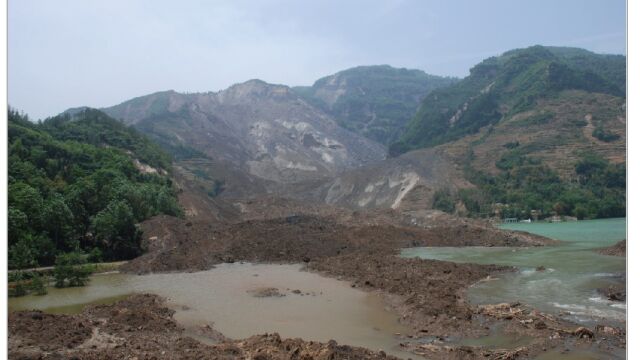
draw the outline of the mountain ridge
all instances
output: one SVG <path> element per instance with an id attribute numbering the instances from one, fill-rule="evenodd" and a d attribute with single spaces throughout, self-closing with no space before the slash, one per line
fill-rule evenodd
<path id="1" fill-rule="evenodd" d="M 617 96 L 624 96 L 624 91 L 602 76 L 578 65 L 565 62 L 566 56 L 560 57 L 554 54 L 565 48 L 554 48 L 550 50 L 542 46 L 534 46 L 527 48 L 508 51 L 500 56 L 488 58 L 471 68 L 469 76 L 450 87 L 436 90 L 426 97 L 400 140 L 390 146 L 390 155 L 396 155 L 411 149 L 433 146 L 458 139 L 466 135 L 477 132 L 480 127 L 499 122 L 504 118 L 534 107 L 537 100 L 550 97 L 563 90 L 584 90 L 588 92 L 599 92 Z M 597 58 L 601 55 L 591 54 Z"/>
<path id="2" fill-rule="evenodd" d="M 316 106 L 335 117 L 341 125 L 366 137 L 384 144 L 388 144 L 395 139 L 417 108 L 422 98 L 435 89 L 455 83 L 458 79 L 451 77 L 444 77 L 431 75 L 419 69 L 396 68 L 389 65 L 369 65 L 350 68 L 316 80 L 313 85 L 293 87 L 294 91 Z"/>
<path id="3" fill-rule="evenodd" d="M 570 184 L 583 176 L 576 172 L 579 164 L 595 156 L 609 165 L 596 161 L 600 170 L 619 174 L 619 164 L 624 164 L 626 116 L 624 82 L 625 56 L 595 54 L 578 48 L 532 46 L 524 49 L 515 49 L 484 60 L 471 68 L 470 75 L 463 79 L 448 79 L 449 85 L 429 90 L 408 126 L 397 123 L 389 128 L 405 134 L 389 148 L 392 158 L 386 158 L 383 146 L 364 138 L 363 129 L 350 131 L 332 109 L 348 91 L 358 89 L 365 100 L 354 97 L 345 100 L 365 125 L 370 119 L 357 105 L 382 99 L 376 93 L 342 78 L 346 74 L 357 75 L 370 74 L 374 83 L 387 75 L 404 90 L 410 89 L 396 73 L 429 75 L 418 70 L 398 69 L 388 66 L 363 66 L 349 69 L 321 78 L 309 87 L 290 87 L 252 79 L 217 92 L 185 93 L 162 91 L 129 100 L 104 110 L 141 131 L 168 149 L 179 161 L 176 165 L 191 184 L 209 196 L 244 197 L 270 193 L 356 209 L 376 207 L 414 209 L 445 205 L 445 210 L 473 215 L 492 216 L 496 202 L 511 202 L 505 194 L 488 196 L 485 192 L 495 192 L 492 182 L 505 181 L 503 190 L 514 191 L 518 187 L 510 182 L 532 169 L 550 176 L 535 181 L 553 181 L 559 194 L 580 192 L 590 199 L 608 185 L 590 183 L 590 190 Z M 527 212 L 536 207 L 544 214 L 552 214 L 560 195 L 525 205 Z M 575 199 L 564 200 L 567 215 L 577 210 Z M 620 210 L 600 210 L 590 205 L 589 215 L 615 213 Z M 344 161 L 335 167 L 330 164 L 342 152 Z M 420 99 L 423 90 L 411 92 L 413 99 Z M 620 194 L 617 188 L 609 191 L 619 202 Z M 374 89 L 385 92 L 397 84 Z"/>

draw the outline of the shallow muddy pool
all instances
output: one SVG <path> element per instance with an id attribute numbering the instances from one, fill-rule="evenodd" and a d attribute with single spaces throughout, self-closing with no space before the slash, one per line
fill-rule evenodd
<path id="1" fill-rule="evenodd" d="M 618 324 L 625 320 L 626 312 L 626 303 L 610 301 L 597 292 L 598 288 L 623 283 L 626 266 L 624 257 L 609 256 L 598 254 L 594 249 L 609 246 L 626 237 L 626 220 L 625 218 L 558 223 L 522 223 L 506 225 L 502 228 L 525 231 L 563 241 L 558 245 L 528 248 L 507 248 L 503 247 L 485 248 L 474 247 L 456 248 L 420 248 L 404 249 L 401 256 L 474 263 L 508 265 L 518 267 L 519 272 L 502 274 L 492 280 L 480 282 L 469 289 L 468 296 L 473 303 L 480 304 L 519 301 L 533 306 L 541 310 L 565 316 L 567 319 L 590 325 L 603 319 Z M 545 267 L 541 272 L 535 269 L 540 266 Z"/>
<path id="2" fill-rule="evenodd" d="M 382 300 L 374 294 L 351 288 L 349 283 L 302 271 L 300 265 L 235 264 L 223 264 L 212 270 L 192 273 L 175 273 L 143 275 L 110 274 L 93 276 L 89 285 L 81 288 L 51 289 L 47 296 L 30 296 L 9 299 L 9 310 L 17 310 L 34 308 L 54 312 L 79 312 L 85 304 L 115 301 L 128 294 L 149 292 L 168 298 L 169 306 L 176 310 L 175 319 L 189 330 L 207 324 L 229 337 L 238 339 L 257 334 L 277 332 L 284 337 L 299 337 L 307 340 L 326 341 L 333 339 L 339 343 L 360 346 L 375 350 L 381 349 L 388 353 L 403 357 L 411 356 L 399 350 L 397 334 L 409 333 L 408 329 L 399 324 L 395 315 L 385 309 Z M 256 297 L 266 288 L 276 288 L 282 296 Z"/>

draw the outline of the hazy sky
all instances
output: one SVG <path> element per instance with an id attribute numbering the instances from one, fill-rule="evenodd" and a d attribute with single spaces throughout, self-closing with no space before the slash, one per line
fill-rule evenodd
<path id="1" fill-rule="evenodd" d="M 398 67 L 417 68 L 436 75 L 466 76 L 469 68 L 483 59 L 510 49 L 538 44 L 582 47 L 596 52 L 625 54 L 625 0 L 437 0 L 350 1 L 346 0 L 201 1 L 77 0 L 9 0 L 8 27 L 8 95 L 10 105 L 26 112 L 34 119 L 54 115 L 68 108 L 83 105 L 98 107 L 113 105 L 133 97 L 168 89 L 187 92 L 220 90 L 232 84 L 254 78 L 290 85 L 310 85 L 318 78 L 355 65 L 388 64 Z"/>

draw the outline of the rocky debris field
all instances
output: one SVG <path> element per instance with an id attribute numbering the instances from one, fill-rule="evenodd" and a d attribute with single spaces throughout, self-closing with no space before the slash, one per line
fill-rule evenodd
<path id="1" fill-rule="evenodd" d="M 9 358 L 14 359 L 218 359 L 355 359 L 359 358 L 378 359 L 396 359 L 383 353 L 355 347 L 339 345 L 333 341 L 325 343 L 292 339 L 281 339 L 278 334 L 263 334 L 240 340 L 221 339 L 214 336 L 211 340 L 212 344 L 206 344 L 184 335 L 183 330 L 173 318 L 173 311 L 166 307 L 163 300 L 155 295 L 135 295 L 111 305 L 88 306 L 81 314 L 71 316 L 45 314 L 38 311 L 26 311 L 9 314 Z"/>

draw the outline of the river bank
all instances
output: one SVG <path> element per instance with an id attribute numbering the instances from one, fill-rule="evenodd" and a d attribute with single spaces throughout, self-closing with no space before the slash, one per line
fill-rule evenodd
<path id="1" fill-rule="evenodd" d="M 599 253 L 604 255 L 619 256 L 626 256 L 626 240 L 622 240 L 611 246 L 603 248 L 598 250 Z"/>

